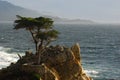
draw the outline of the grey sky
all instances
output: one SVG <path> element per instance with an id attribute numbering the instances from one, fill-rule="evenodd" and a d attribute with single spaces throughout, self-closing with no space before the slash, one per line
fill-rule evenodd
<path id="1" fill-rule="evenodd" d="M 120 0 L 5 0 L 8 1 L 16 5 L 31 9 L 35 10 L 41 13 L 47 14 L 68 18 L 72 18 L 87 19 L 103 22 L 120 22 Z"/>

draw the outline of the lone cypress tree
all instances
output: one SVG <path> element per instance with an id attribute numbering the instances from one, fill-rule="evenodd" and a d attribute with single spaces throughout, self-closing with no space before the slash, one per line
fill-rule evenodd
<path id="1" fill-rule="evenodd" d="M 24 28 L 30 32 L 35 44 L 36 50 L 36 55 L 39 55 L 39 59 L 40 57 L 41 49 L 43 49 L 43 45 L 45 47 L 52 41 L 56 40 L 58 36 L 59 32 L 58 31 L 53 29 L 53 22 L 51 18 L 40 17 L 34 18 L 28 17 L 24 17 L 17 15 L 17 20 L 14 21 L 14 29 L 20 29 Z"/>

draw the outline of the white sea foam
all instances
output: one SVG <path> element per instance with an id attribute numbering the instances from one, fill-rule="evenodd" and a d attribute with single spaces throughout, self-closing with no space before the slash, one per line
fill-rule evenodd
<path id="1" fill-rule="evenodd" d="M 89 76 L 94 77 L 100 77 L 96 74 L 99 74 L 99 72 L 94 70 L 85 70 L 85 71 Z"/>
<path id="2" fill-rule="evenodd" d="M 11 62 L 16 62 L 19 58 L 17 54 L 18 53 L 7 53 L 8 50 L 10 50 L 10 48 L 6 48 L 0 47 L 0 69 L 8 66 L 8 64 L 9 66 Z"/>

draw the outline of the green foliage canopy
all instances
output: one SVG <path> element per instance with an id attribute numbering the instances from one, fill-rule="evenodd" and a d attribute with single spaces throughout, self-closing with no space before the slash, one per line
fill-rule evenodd
<path id="1" fill-rule="evenodd" d="M 20 29 L 24 28 L 30 32 L 33 38 L 34 42 L 36 46 L 36 52 L 40 50 L 38 49 L 42 46 L 46 45 L 52 41 L 56 39 L 57 39 L 59 32 L 58 31 L 53 29 L 53 22 L 54 22 L 51 18 L 39 17 L 35 18 L 27 17 L 23 17 L 19 15 L 15 16 L 17 17 L 17 20 L 14 21 L 14 29 Z"/>

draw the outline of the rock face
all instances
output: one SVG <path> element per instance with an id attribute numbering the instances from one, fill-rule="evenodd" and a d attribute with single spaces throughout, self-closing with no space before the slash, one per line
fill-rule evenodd
<path id="1" fill-rule="evenodd" d="M 70 50 L 70 48 L 66 48 L 59 46 L 54 47 L 56 48 L 48 48 L 47 52 L 44 53 L 42 59 L 44 61 L 42 61 L 46 66 L 46 67 L 58 76 L 55 76 L 59 79 L 57 80 L 91 80 L 91 78 L 86 75 L 82 67 L 80 59 L 80 48 L 79 44 L 76 44 L 72 46 Z M 57 50 L 54 50 L 55 49 Z"/>
<path id="2" fill-rule="evenodd" d="M 83 69 L 81 64 L 81 59 L 80 59 L 80 47 L 79 44 L 76 44 L 72 46 L 71 48 L 67 48 L 63 46 L 59 46 L 58 44 L 57 46 L 53 47 L 53 46 L 50 46 L 51 47 L 45 48 L 44 52 L 43 53 L 41 53 L 41 59 L 40 60 L 42 60 L 40 61 L 41 63 L 40 65 L 31 64 L 37 61 L 36 59 L 37 59 L 37 56 L 34 55 L 34 56 L 32 56 L 33 54 L 28 54 L 25 56 L 15 64 L 16 65 L 16 64 L 20 64 L 20 66 L 19 66 L 19 71 L 24 72 L 24 73 L 34 73 L 37 74 L 39 76 L 37 80 L 92 80 L 93 79 L 87 76 Z M 22 80 L 28 80 L 28 79 L 22 79 Z M 33 57 L 30 57 L 30 55 Z M 27 56 L 29 56 L 30 58 L 29 58 Z M 4 80 L 7 80 L 7 79 L 4 79 Z M 29 79 L 29 80 L 32 80 L 32 79 Z M 21 79 L 18 79 L 21 80 Z M 29 64 L 29 63 L 31 63 Z M 1 80 L 1 78 L 0 79 Z M 3 78 L 2 78 L 3 79 Z M 12 79 L 11 79 L 12 80 Z"/>

